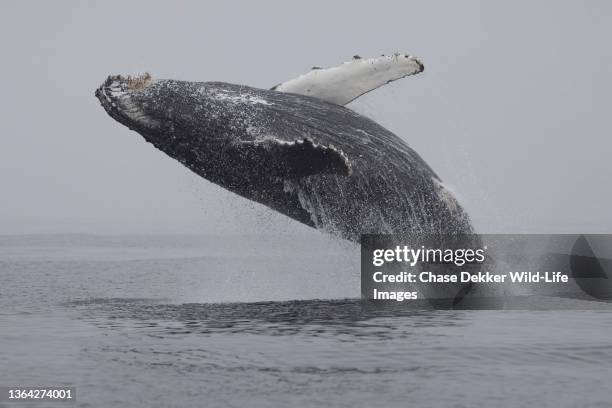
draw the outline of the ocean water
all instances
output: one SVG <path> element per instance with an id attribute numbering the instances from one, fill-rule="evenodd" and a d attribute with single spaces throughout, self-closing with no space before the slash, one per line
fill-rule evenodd
<path id="1" fill-rule="evenodd" d="M 65 235 L 61 236 L 0 236 L 0 386 L 75 385 L 77 404 L 51 403 L 47 406 L 109 407 L 283 407 L 294 406 L 443 407 L 612 407 L 612 308 L 608 304 L 565 299 L 525 297 L 517 301 L 537 310 L 474 311 L 386 309 L 368 307 L 355 298 L 359 295 L 359 250 L 355 246 L 323 237 L 264 237 L 114 236 Z M 5 403 L 1 406 L 46 406 L 39 403 Z"/>

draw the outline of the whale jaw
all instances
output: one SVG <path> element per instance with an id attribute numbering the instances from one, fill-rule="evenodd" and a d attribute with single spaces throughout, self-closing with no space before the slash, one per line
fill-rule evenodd
<path id="1" fill-rule="evenodd" d="M 131 76 L 113 75 L 109 76 L 99 88 L 95 91 L 95 95 L 109 115 L 132 130 L 139 131 L 149 129 L 158 129 L 160 126 L 160 122 L 146 114 L 137 104 L 135 104 L 132 97 L 133 93 L 142 92 L 151 86 L 155 81 L 150 74 L 146 73 L 138 76 Z"/>

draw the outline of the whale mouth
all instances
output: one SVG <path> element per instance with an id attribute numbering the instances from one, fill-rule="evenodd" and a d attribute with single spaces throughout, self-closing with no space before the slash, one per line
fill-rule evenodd
<path id="1" fill-rule="evenodd" d="M 100 87 L 96 90 L 95 95 L 101 102 L 103 105 L 108 104 L 112 108 L 114 103 L 116 105 L 117 100 L 125 96 L 130 92 L 142 90 L 152 85 L 153 79 L 149 73 L 145 73 L 141 75 L 131 76 L 113 75 L 109 76 Z"/>
<path id="2" fill-rule="evenodd" d="M 95 91 L 95 95 L 109 115 L 121 123 L 132 129 L 136 127 L 158 128 L 160 122 L 148 116 L 138 104 L 134 102 L 131 94 L 144 90 L 152 85 L 155 82 L 149 73 L 145 73 L 141 75 L 134 76 L 110 75 L 99 88 Z"/>

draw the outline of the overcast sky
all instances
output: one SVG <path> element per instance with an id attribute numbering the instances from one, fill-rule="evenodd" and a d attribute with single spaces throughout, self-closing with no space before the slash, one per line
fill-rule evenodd
<path id="1" fill-rule="evenodd" d="M 610 158 L 612 131 L 612 1 L 399 1 L 395 2 L 317 1 L 169 2 L 131 1 L 2 1 L 0 6 L 0 35 L 2 94 L 0 101 L 0 233 L 76 232 L 97 233 L 215 233 L 306 232 L 307 228 L 199 178 L 111 118 L 103 111 L 93 93 L 108 74 L 149 72 L 156 77 L 200 81 L 224 81 L 266 88 L 307 71 L 312 65 L 331 66 L 357 55 L 366 57 L 399 51 L 419 56 L 425 65 L 425 73 L 399 81 L 359 99 L 349 106 L 374 119 L 406 140 L 454 190 L 481 232 L 612 232 L 612 162 Z"/>

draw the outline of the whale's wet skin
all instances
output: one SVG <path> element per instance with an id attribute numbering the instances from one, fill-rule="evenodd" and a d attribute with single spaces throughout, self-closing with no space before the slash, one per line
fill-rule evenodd
<path id="1" fill-rule="evenodd" d="M 400 138 L 376 123 L 347 108 L 311 97 L 218 82 L 190 82 L 170 80 L 155 80 L 148 77 L 134 79 L 115 76 L 109 77 L 96 93 L 103 106 L 113 118 L 144 136 L 146 140 L 206 179 L 242 196 L 263 204 L 303 223 L 354 241 L 363 233 L 430 233 L 457 234 L 473 232 L 468 217 L 431 168 Z"/>

